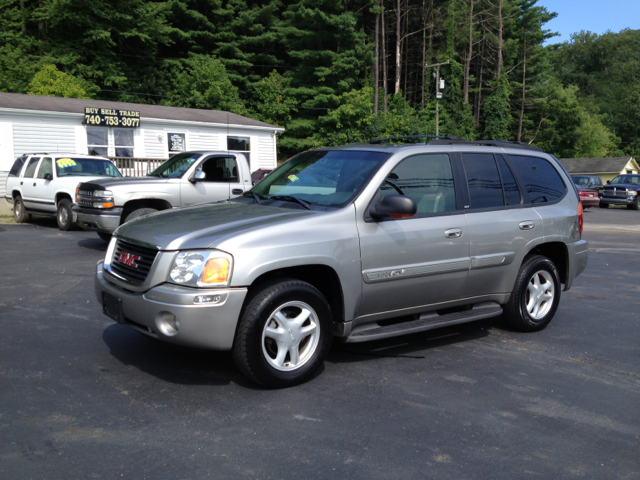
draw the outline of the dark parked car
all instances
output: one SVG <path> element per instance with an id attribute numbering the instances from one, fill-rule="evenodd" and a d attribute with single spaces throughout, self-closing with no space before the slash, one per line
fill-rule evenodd
<path id="1" fill-rule="evenodd" d="M 268 174 L 272 172 L 274 170 L 264 169 L 260 169 L 255 171 L 251 174 L 252 181 L 252 185 L 255 185 L 265 178 Z"/>
<path id="2" fill-rule="evenodd" d="M 577 175 L 571 176 L 573 183 L 579 188 L 595 188 L 600 196 L 602 194 L 603 184 L 602 180 L 599 176 L 595 175 Z"/>
<path id="3" fill-rule="evenodd" d="M 605 186 L 599 202 L 600 208 L 607 208 L 613 204 L 626 205 L 629 209 L 640 210 L 638 191 L 640 190 L 640 175 L 636 174 L 624 174 L 616 177 Z"/>

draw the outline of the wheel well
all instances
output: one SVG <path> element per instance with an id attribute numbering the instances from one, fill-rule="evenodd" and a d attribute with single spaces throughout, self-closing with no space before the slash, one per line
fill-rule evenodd
<path id="1" fill-rule="evenodd" d="M 294 278 L 309 283 L 320 291 L 328 301 L 333 315 L 334 322 L 344 322 L 344 304 L 342 290 L 340 280 L 337 274 L 332 268 L 325 265 L 305 265 L 281 269 L 265 273 L 256 279 L 252 284 L 250 288 L 252 289 L 264 282 L 280 278 Z"/>
<path id="2" fill-rule="evenodd" d="M 161 210 L 171 209 L 172 205 L 168 201 L 160 199 L 140 199 L 134 200 L 128 202 L 124 205 L 123 212 L 121 216 L 121 224 L 123 223 L 125 218 L 133 211 L 142 208 L 152 208 L 160 211 Z"/>
<path id="3" fill-rule="evenodd" d="M 21 198 L 21 193 L 17 190 L 13 191 L 12 192 L 12 197 L 15 202 L 16 197 L 20 196 Z"/>
<path id="4" fill-rule="evenodd" d="M 55 201 L 56 205 L 63 199 L 65 198 L 70 200 L 73 204 L 73 201 L 70 195 L 65 193 L 58 193 L 57 195 L 56 193 Z"/>
<path id="5" fill-rule="evenodd" d="M 568 255 L 566 246 L 560 242 L 551 242 L 542 244 L 534 248 L 528 255 L 537 254 L 542 255 L 550 259 L 557 267 L 560 277 L 561 283 L 566 283 L 568 266 L 567 257 Z"/>

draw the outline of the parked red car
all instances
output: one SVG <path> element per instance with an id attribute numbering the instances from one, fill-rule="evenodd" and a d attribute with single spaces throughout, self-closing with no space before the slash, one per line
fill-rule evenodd
<path id="1" fill-rule="evenodd" d="M 266 169 L 260 169 L 255 171 L 251 174 L 252 180 L 252 185 L 256 185 L 258 183 L 263 179 L 270 173 L 274 170 Z"/>
<path id="2" fill-rule="evenodd" d="M 599 200 L 598 190 L 595 188 L 585 188 L 577 186 L 578 191 L 580 200 L 584 208 L 594 207 L 595 206 L 599 206 L 600 198 Z"/>

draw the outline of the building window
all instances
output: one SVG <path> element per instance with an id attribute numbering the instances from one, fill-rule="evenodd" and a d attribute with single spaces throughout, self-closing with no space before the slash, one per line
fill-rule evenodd
<path id="1" fill-rule="evenodd" d="M 106 156 L 108 155 L 108 128 L 103 128 L 87 127 L 87 142 L 89 155 Z"/>
<path id="2" fill-rule="evenodd" d="M 227 136 L 227 150 L 232 151 L 239 152 L 244 154 L 247 160 L 249 165 L 251 165 L 250 158 L 250 137 L 239 137 Z"/>
<path id="3" fill-rule="evenodd" d="M 134 157 L 134 129 L 94 127 L 86 127 L 88 151 L 90 155 L 126 157 Z"/>
<path id="4" fill-rule="evenodd" d="M 134 131 L 131 129 L 112 129 L 112 133 L 114 138 L 115 156 L 120 157 L 134 157 Z"/>

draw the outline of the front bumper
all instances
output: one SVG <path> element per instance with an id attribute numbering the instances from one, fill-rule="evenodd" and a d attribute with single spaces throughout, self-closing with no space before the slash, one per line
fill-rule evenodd
<path id="1" fill-rule="evenodd" d="M 600 197 L 599 204 L 622 205 L 632 205 L 635 200 L 637 196 L 627 196 L 623 197 L 617 196 L 615 197 Z"/>
<path id="2" fill-rule="evenodd" d="M 124 208 L 112 208 L 108 210 L 91 209 L 81 207 L 76 204 L 72 207 L 73 215 L 73 219 L 75 223 L 85 230 L 107 233 L 111 233 L 119 227 L 122 214 Z"/>
<path id="3" fill-rule="evenodd" d="M 168 284 L 159 285 L 141 293 L 126 291 L 108 281 L 109 274 L 103 270 L 102 260 L 97 266 L 94 282 L 95 294 L 100 304 L 104 306 L 104 293 L 119 299 L 122 316 L 121 322 L 146 335 L 168 342 L 181 345 L 216 350 L 231 350 L 239 317 L 247 292 L 247 288 L 205 289 L 198 289 Z M 194 304 L 195 295 L 220 296 L 219 302 L 210 304 Z"/>

